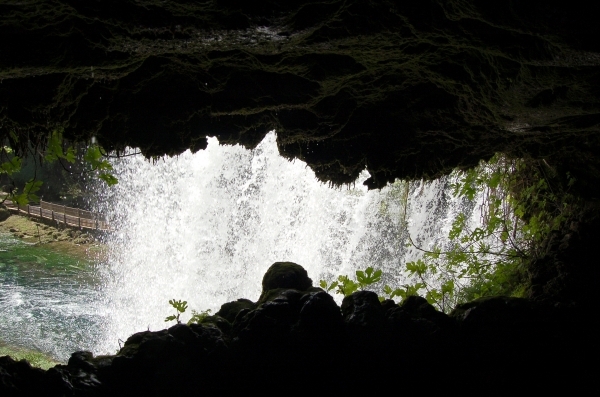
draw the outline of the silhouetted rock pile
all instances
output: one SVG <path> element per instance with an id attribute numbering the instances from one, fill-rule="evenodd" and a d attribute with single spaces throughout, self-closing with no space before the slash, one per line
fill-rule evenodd
<path id="1" fill-rule="evenodd" d="M 545 306 L 520 298 L 497 297 L 482 299 L 462 305 L 449 316 L 439 312 L 422 297 L 410 297 L 399 306 L 389 299 L 381 303 L 373 292 L 359 291 L 345 298 L 340 309 L 329 294 L 318 288 L 314 288 L 304 269 L 294 263 L 275 263 L 262 280 L 271 292 L 264 291 L 258 304 L 244 299 L 224 304 L 219 312 L 205 319 L 203 324 L 179 325 L 157 332 L 145 331 L 132 335 L 115 356 L 94 356 L 88 352 L 74 352 L 68 363 L 43 371 L 5 357 L 0 358 L 0 390 L 2 395 L 95 396 L 221 395 L 303 395 L 310 393 L 353 395 L 409 390 L 428 394 L 452 389 L 461 394 L 503 395 L 520 391 L 552 391 L 567 386 L 572 390 L 599 388 L 593 363 L 597 355 L 597 321 L 572 307 Z"/>

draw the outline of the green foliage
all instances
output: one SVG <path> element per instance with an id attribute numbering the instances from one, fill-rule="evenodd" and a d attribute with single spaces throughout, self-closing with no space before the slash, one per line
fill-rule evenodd
<path id="1" fill-rule="evenodd" d="M 188 306 L 187 305 L 187 301 L 186 301 L 171 299 L 169 303 L 176 311 L 175 315 L 171 315 L 166 317 L 165 322 L 173 321 L 174 320 L 179 324 L 181 323 L 180 319 L 180 315 L 185 312 Z"/>
<path id="2" fill-rule="evenodd" d="M 34 367 L 40 368 L 46 370 L 55 366 L 61 363 L 46 354 L 42 353 L 38 351 L 26 349 L 18 347 L 5 345 L 0 341 L 0 356 L 9 356 L 15 360 L 15 361 L 19 361 L 25 359 Z"/>
<path id="3" fill-rule="evenodd" d="M 424 252 L 422 259 L 404 264 L 406 273 L 413 282 L 413 292 L 424 288 L 426 300 L 443 311 L 449 311 L 457 304 L 484 296 L 503 294 L 516 295 L 523 293 L 523 274 L 528 262 L 545 254 L 545 242 L 552 231 L 558 229 L 572 218 L 576 199 L 567 191 L 576 181 L 567 173 L 564 183 L 557 182 L 558 176 L 546 163 L 529 160 L 511 160 L 501 155 L 496 155 L 487 162 L 483 162 L 476 168 L 460 172 L 457 181 L 451 185 L 453 196 L 473 201 L 477 197 L 482 197 L 482 225 L 471 229 L 464 214 L 458 214 L 453 221 L 448 235 L 449 245 L 443 248 L 436 246 L 429 250 L 418 247 L 410 240 L 412 245 Z"/>
<path id="4" fill-rule="evenodd" d="M 425 249 L 414 244 L 407 231 L 406 212 L 409 194 L 408 182 L 397 181 L 392 185 L 386 200 L 381 201 L 380 213 L 392 217 L 394 205 L 401 215 L 400 223 L 412 246 L 423 252 L 422 258 L 403 264 L 402 269 L 406 277 L 406 283 L 400 286 L 385 285 L 379 293 L 381 300 L 399 298 L 403 300 L 412 295 L 422 295 L 441 311 L 448 312 L 458 304 L 484 296 L 503 295 L 521 296 L 525 290 L 524 280 L 528 263 L 545 254 L 547 240 L 552 232 L 559 229 L 573 218 L 578 199 L 568 192 L 577 181 L 569 174 L 561 175 L 542 160 L 514 160 L 498 154 L 487 162 L 481 162 L 478 167 L 464 171 L 455 171 L 455 182 L 450 185 L 453 196 L 468 201 L 480 200 L 481 224 L 473 228 L 465 214 L 460 213 L 452 220 L 448 236 L 449 244 Z M 341 274 L 331 284 L 321 279 L 320 286 L 328 292 L 334 291 L 345 296 L 381 280 L 381 272 L 369 268 L 365 272 L 357 271 L 355 280 Z"/>
<path id="5" fill-rule="evenodd" d="M 12 148 L 7 146 L 3 146 L 1 152 L 4 155 L 1 157 L 6 157 L 6 161 L 0 163 L 0 174 L 4 174 L 11 175 L 16 172 L 20 171 L 22 164 L 22 159 L 14 154 Z"/>
<path id="6" fill-rule="evenodd" d="M 70 163 L 74 163 L 76 159 L 75 150 L 71 145 L 67 147 L 66 152 L 63 148 L 63 143 L 64 141 L 62 131 L 57 129 L 53 131 L 49 138 L 48 143 L 46 148 L 46 152 L 44 157 L 46 161 L 52 162 L 61 159 L 63 159 Z"/>
<path id="7" fill-rule="evenodd" d="M 83 169 L 80 173 L 87 173 L 91 172 L 96 173 L 97 177 L 109 186 L 117 184 L 119 180 L 110 172 L 113 168 L 102 151 L 101 147 L 94 143 L 87 146 L 83 155 L 79 154 L 77 148 L 65 142 L 62 129 L 55 129 L 50 135 L 44 148 L 33 150 L 31 156 L 37 158 L 38 154 L 42 160 L 47 163 L 60 162 L 64 161 L 70 164 L 81 162 Z M 26 182 L 20 193 L 17 189 L 13 189 L 5 199 L 9 199 L 21 205 L 25 205 L 31 201 L 38 201 L 39 197 L 36 194 L 39 190 L 42 184 L 35 176 Z M 23 159 L 15 154 L 13 150 L 10 146 L 4 145 L 0 151 L 0 174 L 4 174 L 8 176 L 19 173 L 22 169 L 23 163 Z M 15 134 L 11 133 L 14 142 L 18 142 Z"/>
<path id="8" fill-rule="evenodd" d="M 337 276 L 337 280 L 329 284 L 324 280 L 320 280 L 320 287 L 329 292 L 335 289 L 335 293 L 346 297 L 359 290 L 363 290 L 368 287 L 375 290 L 383 275 L 381 270 L 370 267 L 363 271 L 358 269 L 355 273 L 355 279 L 353 280 L 344 275 Z M 388 285 L 384 285 L 378 294 L 381 302 L 386 298 L 391 299 L 398 297 L 404 300 L 409 296 L 418 295 L 419 291 L 426 286 L 421 283 L 407 284 L 399 288 L 394 289 Z"/>
<path id="9" fill-rule="evenodd" d="M 412 284 L 406 284 L 399 288 L 393 289 L 388 285 L 383 286 L 383 294 L 379 294 L 381 295 L 379 299 L 382 301 L 386 298 L 389 299 L 393 299 L 397 297 L 401 298 L 401 301 L 405 299 L 410 296 L 415 296 L 419 295 L 419 291 L 426 286 L 422 283 L 416 283 Z"/>
<path id="10" fill-rule="evenodd" d="M 84 160 L 90 165 L 92 169 L 98 171 L 98 178 L 106 182 L 109 187 L 118 183 L 118 179 L 108 172 L 113 170 L 112 166 L 103 156 L 101 148 L 98 145 L 94 144 L 89 146 L 84 156 Z"/>
<path id="11" fill-rule="evenodd" d="M 164 321 L 167 322 L 171 321 L 175 321 L 179 324 L 181 324 L 180 315 L 184 313 L 188 309 L 187 301 L 171 299 L 169 303 L 176 311 L 174 315 L 167 316 Z M 192 308 L 192 316 L 187 323 L 189 325 L 194 323 L 199 324 L 206 318 L 210 315 L 211 309 L 201 311 L 197 311 Z"/>
<path id="12" fill-rule="evenodd" d="M 335 289 L 335 293 L 348 296 L 355 292 L 380 281 L 381 280 L 382 270 L 374 270 L 371 266 L 364 271 L 357 270 L 355 274 L 355 279 L 353 280 L 344 275 L 337 276 L 337 281 L 333 281 L 329 285 L 326 280 L 320 280 L 320 287 L 329 292 Z"/>
<path id="13" fill-rule="evenodd" d="M 39 201 L 39 197 L 34 193 L 38 192 L 43 182 L 30 179 L 25 185 L 23 189 L 22 193 L 18 194 L 14 191 L 11 197 L 12 201 L 19 205 L 23 206 L 27 205 L 30 201 Z"/>
<path id="14" fill-rule="evenodd" d="M 381 278 L 382 270 L 374 270 L 371 266 L 364 271 L 358 270 L 356 272 L 356 279 L 358 282 L 360 288 L 364 288 L 366 286 L 379 282 Z"/>
<path id="15" fill-rule="evenodd" d="M 195 310 L 192 310 L 192 316 L 188 322 L 187 324 L 189 325 L 194 323 L 198 324 L 202 323 L 203 320 L 209 316 L 210 316 L 211 310 L 212 309 L 206 309 L 208 310 L 201 311 L 199 312 Z"/>

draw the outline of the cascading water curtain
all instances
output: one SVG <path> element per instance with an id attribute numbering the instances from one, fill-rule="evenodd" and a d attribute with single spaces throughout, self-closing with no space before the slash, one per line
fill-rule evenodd
<path id="1" fill-rule="evenodd" d="M 402 264 L 419 256 L 419 251 L 407 246 L 406 224 L 414 242 L 426 248 L 443 240 L 457 211 L 466 212 L 477 223 L 478 217 L 473 205 L 453 198 L 448 194 L 448 178 L 429 183 L 412 183 L 408 190 L 409 198 L 406 216 L 395 185 L 378 191 L 367 191 L 362 183 L 369 175 L 365 172 L 353 187 L 333 189 L 317 181 L 313 172 L 300 161 L 289 162 L 278 154 L 275 133 L 271 132 L 253 151 L 239 146 L 221 146 L 215 138 L 210 138 L 208 148 L 195 154 L 188 152 L 174 158 L 164 158 L 152 163 L 139 156 L 124 157 L 113 162 L 119 183 L 113 188 L 99 188 L 99 210 L 105 214 L 114 231 L 106 238 L 110 249 L 107 261 L 99 266 L 104 280 L 104 304 L 111 313 L 105 325 L 105 336 L 97 351 L 114 351 L 118 339 L 148 328 L 154 330 L 167 327 L 163 319 L 174 311 L 168 304 L 169 299 L 186 299 L 191 310 L 218 309 L 222 303 L 240 298 L 257 299 L 260 293 L 262 276 L 269 266 L 275 261 L 293 261 L 305 267 L 316 287 L 320 279 L 331 279 L 340 274 L 354 275 L 355 270 L 372 266 L 383 270 L 387 284 L 401 284 L 404 280 Z"/>

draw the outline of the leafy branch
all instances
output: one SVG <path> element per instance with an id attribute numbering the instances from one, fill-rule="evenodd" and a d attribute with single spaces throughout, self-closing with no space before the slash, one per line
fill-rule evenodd
<path id="1" fill-rule="evenodd" d="M 98 144 L 89 144 L 85 150 L 83 156 L 79 155 L 76 148 L 66 142 L 61 129 L 55 129 L 48 138 L 48 140 L 44 146 L 37 146 L 33 154 L 34 159 L 38 158 L 48 163 L 52 163 L 58 161 L 67 172 L 72 173 L 74 172 L 66 167 L 62 161 L 72 164 L 76 163 L 79 159 L 90 168 L 84 173 L 92 172 L 97 173 L 98 178 L 102 180 L 109 186 L 116 184 L 119 180 L 110 172 L 114 169 L 108 160 L 108 156 Z M 27 182 L 20 193 L 14 187 L 2 201 L 9 199 L 20 205 L 25 205 L 31 201 L 38 201 L 39 197 L 36 194 L 42 186 L 42 181 L 38 181 L 35 176 Z M 22 157 L 16 154 L 11 146 L 3 145 L 0 151 L 0 174 L 6 174 L 8 177 L 21 171 L 23 165 L 23 161 Z M 17 145 L 18 139 L 15 133 L 11 133 L 12 143 Z"/>
<path id="2" fill-rule="evenodd" d="M 451 195 L 469 202 L 478 202 L 481 215 L 480 224 L 472 228 L 465 214 L 459 214 L 452 220 L 446 245 L 427 249 L 416 244 L 407 229 L 407 210 L 410 185 L 406 182 L 398 181 L 393 184 L 387 197 L 381 204 L 380 211 L 387 214 L 393 202 L 402 209 L 399 218 L 403 232 L 410 246 L 423 253 L 421 259 L 401 265 L 410 282 L 398 289 L 386 288 L 384 293 L 393 297 L 402 297 L 401 292 L 424 293 L 428 301 L 444 311 L 450 310 L 456 304 L 482 296 L 497 294 L 523 294 L 523 275 L 529 262 L 544 255 L 550 234 L 571 221 L 578 201 L 569 191 L 576 182 L 570 174 L 561 175 L 544 160 L 514 159 L 498 154 L 486 162 L 481 162 L 478 167 L 463 171 L 454 171 L 454 181 L 450 185 Z"/>
<path id="3" fill-rule="evenodd" d="M 328 284 L 326 280 L 320 280 L 320 287 L 329 292 L 334 290 L 339 294 L 346 296 L 348 296 L 355 292 L 368 286 L 376 283 L 381 280 L 382 270 L 374 270 L 371 266 L 364 271 L 358 270 L 355 273 L 355 279 L 353 280 L 347 276 L 343 275 L 338 276 L 337 281 L 334 281 Z"/>

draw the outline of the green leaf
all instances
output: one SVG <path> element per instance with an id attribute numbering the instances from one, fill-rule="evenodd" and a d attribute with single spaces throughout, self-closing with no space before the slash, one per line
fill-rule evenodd
<path id="1" fill-rule="evenodd" d="M 175 308 L 178 312 L 183 313 L 187 308 L 187 301 L 178 300 L 172 299 L 173 300 L 169 300 L 169 304 Z"/>
<path id="2" fill-rule="evenodd" d="M 481 239 L 485 237 L 485 234 L 484 230 L 480 228 L 477 228 L 472 232 L 470 237 L 472 241 L 476 241 Z"/>
<path id="3" fill-rule="evenodd" d="M 442 285 L 441 290 L 442 294 L 454 295 L 452 294 L 454 294 L 454 286 L 455 288 L 454 281 L 452 280 L 448 280 Z"/>
<path id="4" fill-rule="evenodd" d="M 422 283 L 417 283 L 413 285 L 405 285 L 405 294 L 403 297 L 405 298 L 409 296 L 414 296 L 418 295 L 418 291 L 426 286 Z"/>
<path id="5" fill-rule="evenodd" d="M 425 274 L 427 270 L 427 265 L 420 259 L 415 262 L 410 262 L 406 263 L 406 268 L 408 272 L 412 275 L 416 274 L 421 275 Z"/>
<path id="6" fill-rule="evenodd" d="M 118 183 L 118 179 L 111 174 L 105 173 L 101 173 L 98 175 L 98 179 L 99 178 L 107 183 L 108 186 L 112 186 Z"/>
<path id="7" fill-rule="evenodd" d="M 491 178 L 490 179 L 487 183 L 487 187 L 488 186 L 491 188 L 497 188 L 502 178 L 502 174 L 503 175 L 500 171 L 497 171 L 493 173 Z"/>
<path id="8" fill-rule="evenodd" d="M 432 290 L 428 291 L 425 297 L 428 302 L 433 305 L 434 304 L 438 303 L 442 298 L 442 294 L 436 289 L 430 289 Z"/>
<path id="9" fill-rule="evenodd" d="M 102 154 L 99 146 L 97 145 L 90 145 L 84 155 L 84 160 L 93 165 L 99 162 L 99 159 L 102 158 Z"/>
<path id="10" fill-rule="evenodd" d="M 338 279 L 339 283 L 337 286 L 338 293 L 339 293 L 345 296 L 348 296 L 359 289 L 359 284 L 350 279 L 346 276 L 339 276 Z"/>
<path id="11" fill-rule="evenodd" d="M 453 240 L 459 237 L 463 230 L 465 225 L 466 219 L 465 215 L 462 213 L 458 215 L 457 215 L 456 219 L 453 221 L 451 230 L 450 231 L 448 236 L 450 240 Z"/>
<path id="12" fill-rule="evenodd" d="M 186 323 L 189 325 L 194 323 L 199 324 L 206 318 L 210 316 L 211 310 L 212 309 L 206 309 L 208 310 L 201 311 L 199 312 L 195 310 L 192 310 L 192 316 L 188 322 Z"/>
<path id="13" fill-rule="evenodd" d="M 74 163 L 76 159 L 75 151 L 73 147 L 71 146 L 70 147 L 69 146 L 65 155 L 64 159 L 70 163 Z"/>
<path id="14" fill-rule="evenodd" d="M 381 275 L 382 274 L 381 270 L 374 270 L 371 266 L 364 271 L 356 270 L 356 278 L 359 283 L 361 288 L 365 287 L 365 286 L 373 284 L 380 281 Z"/>
<path id="15" fill-rule="evenodd" d="M 42 187 L 42 182 L 37 180 L 31 179 L 25 185 L 21 194 L 12 194 L 11 200 L 21 206 L 25 206 L 32 201 L 34 202 L 39 201 L 39 197 L 35 193 Z"/>
<path id="16" fill-rule="evenodd" d="M 12 174 L 20 171 L 21 170 L 22 162 L 21 158 L 16 156 L 14 156 L 5 162 L 0 165 L 0 173 L 4 173 L 8 175 L 12 175 Z"/>
<path id="17" fill-rule="evenodd" d="M 74 150 L 71 146 L 67 148 L 66 154 L 63 149 L 63 145 L 64 141 L 62 132 L 59 130 L 54 130 L 50 135 L 46 149 L 45 160 L 51 162 L 55 161 L 59 159 L 64 159 L 72 164 L 75 160 L 75 154 Z"/>

